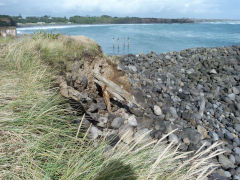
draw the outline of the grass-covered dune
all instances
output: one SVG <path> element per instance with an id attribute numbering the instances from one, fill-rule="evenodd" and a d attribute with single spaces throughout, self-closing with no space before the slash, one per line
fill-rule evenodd
<path id="1" fill-rule="evenodd" d="M 86 60 L 93 57 L 103 57 L 101 50 L 97 44 L 87 38 L 81 37 L 77 37 L 73 38 L 50 34 L 40 33 L 30 37 L 23 37 L 15 39 L 9 38 L 0 39 L 0 157 L 0 179 L 46 179 L 113 180 L 120 179 L 131 180 L 140 179 L 144 180 L 151 179 L 202 179 L 212 172 L 216 166 L 208 161 L 222 151 L 218 150 L 210 154 L 212 148 L 216 148 L 217 144 L 215 144 L 208 149 L 185 153 L 181 152 L 171 144 L 165 144 L 163 138 L 159 141 L 151 141 L 143 144 L 141 139 L 130 146 L 120 142 L 113 148 L 109 148 L 108 144 L 103 138 L 96 143 L 88 139 L 86 134 L 84 128 L 72 123 L 74 120 L 83 118 L 77 116 L 68 106 L 67 100 L 60 96 L 58 92 L 60 90 L 56 86 L 56 78 L 59 73 L 63 72 L 69 62 L 76 59 L 81 60 Z"/>

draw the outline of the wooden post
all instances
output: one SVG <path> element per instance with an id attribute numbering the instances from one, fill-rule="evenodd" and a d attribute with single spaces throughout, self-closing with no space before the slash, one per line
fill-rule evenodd
<path id="1" fill-rule="evenodd" d="M 119 36 L 118 38 L 118 50 L 119 48 Z"/>
<path id="2" fill-rule="evenodd" d="M 113 40 L 113 49 L 114 47 L 114 37 L 112 38 Z"/>

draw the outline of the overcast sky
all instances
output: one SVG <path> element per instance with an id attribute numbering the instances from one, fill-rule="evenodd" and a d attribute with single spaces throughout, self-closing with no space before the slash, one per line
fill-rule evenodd
<path id="1" fill-rule="evenodd" d="M 217 18 L 236 19 L 240 19 L 240 0 L 0 0 L 0 14 L 17 15 L 21 14 L 23 16 L 40 16 L 44 15 L 57 16 L 88 15 L 93 16 L 99 15 L 124 16 L 154 17 L 175 18 L 189 17 L 194 18 Z"/>

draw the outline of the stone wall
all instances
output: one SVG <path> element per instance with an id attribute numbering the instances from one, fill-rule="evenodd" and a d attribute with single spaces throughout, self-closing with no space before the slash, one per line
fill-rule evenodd
<path id="1" fill-rule="evenodd" d="M 0 27 L 0 37 L 12 36 L 16 36 L 17 34 L 16 27 Z"/>

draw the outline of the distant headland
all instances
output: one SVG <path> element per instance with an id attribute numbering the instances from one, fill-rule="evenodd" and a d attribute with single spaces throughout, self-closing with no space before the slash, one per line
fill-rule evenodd
<path id="1" fill-rule="evenodd" d="M 221 19 L 204 19 L 182 18 L 152 18 L 130 17 L 114 17 L 106 15 L 98 16 L 83 16 L 61 17 L 52 17 L 47 15 L 43 16 L 32 16 L 22 17 L 21 15 L 17 16 L 14 16 L 0 15 L 0 17 L 7 17 L 11 18 L 11 24 L 17 25 L 18 27 L 27 26 L 37 26 L 48 25 L 69 24 L 152 24 L 156 23 L 157 24 L 164 23 L 168 24 L 175 23 L 189 23 L 210 22 L 216 22 L 227 21 L 229 20 Z M 0 22 L 0 26 L 6 24 L 1 24 L 1 19 Z"/>

